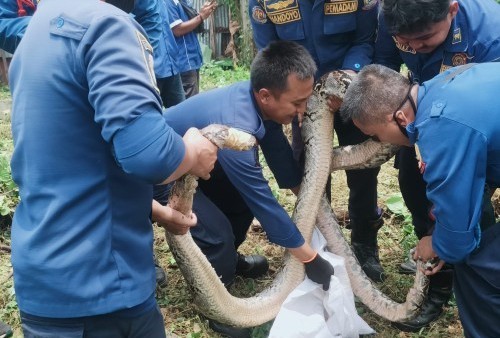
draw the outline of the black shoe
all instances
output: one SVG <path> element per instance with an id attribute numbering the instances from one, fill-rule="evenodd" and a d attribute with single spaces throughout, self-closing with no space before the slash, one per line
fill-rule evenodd
<path id="1" fill-rule="evenodd" d="M 155 268 L 156 278 L 156 283 L 158 287 L 163 288 L 167 286 L 167 275 L 164 269 L 160 266 L 158 261 L 157 260 L 155 256 L 154 259 Z"/>
<path id="2" fill-rule="evenodd" d="M 404 262 L 400 264 L 399 273 L 404 274 L 409 274 L 411 275 L 416 274 L 417 269 L 417 265 L 415 260 L 413 258 L 413 254 L 415 250 L 414 248 L 410 250 L 406 259 L 405 262 Z"/>
<path id="3" fill-rule="evenodd" d="M 11 337 L 13 333 L 10 326 L 1 321 L 0 322 L 0 338 L 4 338 Z"/>
<path id="4" fill-rule="evenodd" d="M 375 282 L 379 283 L 385 281 L 385 274 L 380 262 L 379 258 L 378 249 L 376 246 L 372 246 L 362 243 L 352 242 L 352 249 L 360 264 L 363 270 L 370 279 Z"/>
<path id="5" fill-rule="evenodd" d="M 238 257 L 237 262 L 236 269 L 235 273 L 245 278 L 257 278 L 263 275 L 268 271 L 269 267 L 267 260 L 264 256 L 258 255 L 250 255 L 246 256 L 238 253 Z"/>
<path id="6" fill-rule="evenodd" d="M 423 304 L 421 312 L 413 319 L 403 322 L 392 322 L 391 325 L 402 331 L 409 332 L 418 332 L 422 328 L 428 325 L 439 318 L 443 311 L 443 307 L 448 301 L 452 295 L 452 291 L 450 287 L 443 288 L 434 288 L 430 289 L 426 299 Z"/>
<path id="7" fill-rule="evenodd" d="M 250 338 L 251 336 L 251 330 L 248 328 L 240 328 L 227 325 L 218 322 L 213 320 L 209 319 L 208 324 L 209 322 L 209 327 L 214 331 L 220 334 L 221 336 L 231 338 Z"/>

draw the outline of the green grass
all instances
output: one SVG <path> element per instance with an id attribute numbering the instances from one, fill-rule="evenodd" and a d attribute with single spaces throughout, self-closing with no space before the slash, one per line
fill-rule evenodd
<path id="1" fill-rule="evenodd" d="M 5 100 L 10 99 L 10 94 L 9 87 L 5 85 L 0 85 L 0 100 Z"/>
<path id="2" fill-rule="evenodd" d="M 233 66 L 232 61 L 228 60 L 223 60 L 221 61 L 211 61 L 203 65 L 200 71 L 200 75 L 201 81 L 200 90 L 203 91 L 228 85 L 234 82 L 248 80 L 249 78 L 249 70 L 247 67 Z"/>

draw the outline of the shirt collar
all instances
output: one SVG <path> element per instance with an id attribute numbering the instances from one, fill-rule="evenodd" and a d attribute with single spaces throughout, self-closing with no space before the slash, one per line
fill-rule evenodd
<path id="1" fill-rule="evenodd" d="M 418 110 L 420 109 L 421 105 L 420 103 L 425 95 L 425 87 L 421 84 L 418 89 L 417 98 L 417 110 L 415 113 L 415 117 L 414 121 L 407 126 L 407 131 L 409 140 L 412 145 L 416 143 L 418 140 L 418 130 L 416 126 L 417 126 L 420 121 L 418 119 L 423 114 L 418 114 Z"/>
<path id="2" fill-rule="evenodd" d="M 254 135 L 258 140 L 263 138 L 265 134 L 265 128 L 263 120 L 263 116 L 255 98 L 251 82 L 249 81 L 248 80 L 249 90 L 249 94 L 251 98 L 252 102 L 259 119 L 259 127 Z"/>

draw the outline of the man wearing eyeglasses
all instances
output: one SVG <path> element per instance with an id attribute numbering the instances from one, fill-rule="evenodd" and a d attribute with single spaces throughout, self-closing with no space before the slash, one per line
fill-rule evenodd
<path id="1" fill-rule="evenodd" d="M 378 137 L 381 141 L 406 146 L 417 145 L 420 153 L 420 166 L 426 184 L 427 196 L 434 206 L 435 225 L 432 234 L 420 238 L 413 258 L 433 263 L 425 273 L 432 276 L 439 272 L 445 262 L 454 264 L 453 276 L 454 290 L 465 337 L 500 337 L 500 262 L 500 223 L 488 225 L 481 221 L 485 185 L 500 186 L 500 122 L 498 118 L 500 75 L 500 63 L 469 64 L 451 69 L 420 85 L 412 84 L 401 74 L 381 65 L 371 65 L 364 68 L 350 86 L 345 96 L 341 114 L 344 119 L 350 119 L 367 135 Z"/>
<path id="2" fill-rule="evenodd" d="M 488 62 L 500 58 L 500 5 L 491 0 L 385 0 L 382 5 L 375 51 L 374 62 L 391 68 L 398 71 L 403 63 L 408 67 L 411 80 L 420 82 L 427 81 L 447 69 L 464 64 Z M 396 166 L 399 170 L 399 184 L 405 202 L 412 215 L 412 219 L 416 235 L 420 238 L 432 234 L 435 222 L 432 203 L 426 198 L 426 186 L 421 173 L 422 169 L 418 162 L 414 146 L 401 147 L 396 157 Z M 431 277 L 429 292 L 420 315 L 413 319 L 403 323 L 394 323 L 398 328 L 405 331 L 418 331 L 438 318 L 442 312 L 442 307 L 452 296 L 452 272 L 450 267 Z M 485 223 L 494 221 L 491 203 L 487 203 L 482 218 Z M 409 273 L 414 272 L 415 265 L 405 261 L 402 265 L 402 272 Z M 489 191 L 484 192 L 489 198 Z"/>

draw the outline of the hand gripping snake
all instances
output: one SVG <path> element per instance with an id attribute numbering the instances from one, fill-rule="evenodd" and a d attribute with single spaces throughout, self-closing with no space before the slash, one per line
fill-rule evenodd
<path id="1" fill-rule="evenodd" d="M 326 239 L 329 251 L 344 257 L 353 292 L 366 306 L 379 316 L 391 321 L 401 321 L 414 317 L 418 312 L 426 294 L 428 279 L 423 272 L 424 268 L 423 263 L 417 262 L 417 272 L 413 286 L 409 291 L 405 302 L 400 304 L 391 300 L 375 287 L 363 271 L 343 236 L 331 207 L 324 196 L 327 179 L 331 172 L 337 170 L 369 168 L 379 166 L 393 156 L 398 147 L 369 140 L 360 145 L 332 148 L 333 130 L 333 115 L 327 105 L 327 98 L 332 95 L 342 98 L 351 80 L 349 75 L 341 71 L 334 71 L 322 77 L 315 85 L 314 91 L 308 102 L 308 107 L 303 122 L 302 131 L 305 147 L 305 166 L 303 179 L 292 218 L 306 240 L 310 242 L 314 226 L 318 227 Z M 242 327 L 250 327 L 260 325 L 275 318 L 282 304 L 290 292 L 303 280 L 305 275 L 303 264 L 286 252 L 284 259 L 284 267 L 276 276 L 272 284 L 259 294 L 248 298 L 236 298 L 229 293 L 204 255 L 194 242 L 190 234 L 174 235 L 166 231 L 166 237 L 170 248 L 188 285 L 192 292 L 195 304 L 205 316 L 226 324 Z M 228 127 L 213 125 L 201 130 L 203 134 L 220 148 L 224 147 L 239 150 L 249 149 L 254 146 L 255 139 Z M 197 185 L 196 178 L 190 175 L 186 175 L 175 183 L 168 205 L 184 213 L 189 213 L 192 206 L 192 197 Z"/>

